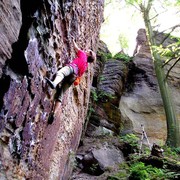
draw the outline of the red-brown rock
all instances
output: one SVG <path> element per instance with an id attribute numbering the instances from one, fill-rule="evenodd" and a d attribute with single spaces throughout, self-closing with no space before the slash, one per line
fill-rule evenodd
<path id="1" fill-rule="evenodd" d="M 76 87 L 72 86 L 65 95 L 61 108 L 52 125 L 48 125 L 47 120 L 53 104 L 54 91 L 49 88 L 43 77 L 53 78 L 59 66 L 63 66 L 75 56 L 75 52 L 72 43 L 72 39 L 71 35 L 73 35 L 77 43 L 81 48 L 86 49 L 92 48 L 96 52 L 99 39 L 99 32 L 101 24 L 103 20 L 103 11 L 104 1 L 88 1 L 80 0 L 75 2 L 71 1 L 64 2 L 55 0 L 39 1 L 34 0 L 30 1 L 21 1 L 21 7 L 19 0 L 12 1 L 4 0 L 0 4 L 1 11 L 0 13 L 1 27 L 0 40 L 0 108 L 0 142 L 1 178 L 8 179 L 68 179 L 71 173 L 70 154 L 76 151 L 81 135 L 83 125 L 87 112 L 90 90 L 93 73 L 92 69 L 93 65 L 88 67 L 88 72 L 83 76 L 81 84 Z"/>

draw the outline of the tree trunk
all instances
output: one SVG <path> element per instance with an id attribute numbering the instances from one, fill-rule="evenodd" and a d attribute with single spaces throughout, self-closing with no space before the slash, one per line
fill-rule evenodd
<path id="1" fill-rule="evenodd" d="M 145 23 L 148 40 L 150 47 L 154 64 L 155 70 L 155 71 L 157 78 L 163 103 L 165 111 L 167 124 L 167 144 L 170 146 L 175 147 L 179 147 L 180 145 L 180 126 L 175 113 L 174 106 L 172 98 L 165 74 L 164 70 L 162 67 L 162 60 L 159 54 L 154 50 L 153 46 L 156 46 L 156 40 L 154 36 L 153 30 L 151 25 L 149 15 L 149 10 L 150 8 L 149 5 L 147 9 L 146 9 L 142 7 L 143 17 Z"/>

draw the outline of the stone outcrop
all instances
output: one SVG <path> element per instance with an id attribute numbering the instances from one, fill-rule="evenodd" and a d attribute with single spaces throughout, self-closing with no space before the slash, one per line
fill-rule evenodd
<path id="1" fill-rule="evenodd" d="M 157 81 L 154 70 L 152 59 L 148 45 L 146 41 L 146 37 L 145 30 L 141 29 L 138 32 L 137 40 L 137 44 L 134 59 L 133 57 L 134 66 L 131 67 L 127 84 L 127 89 L 125 93 L 121 97 L 120 106 L 119 106 L 121 113 L 121 121 L 123 122 L 125 130 L 131 130 L 141 134 L 142 130 L 140 125 L 143 124 L 146 132 L 152 144 L 154 142 L 162 144 L 165 143 L 166 139 L 167 132 L 166 123 L 166 119 L 163 106 L 161 97 L 158 86 Z M 178 62 L 169 75 L 169 81 L 170 87 L 172 91 L 172 96 L 175 103 L 176 110 L 179 120 L 180 114 L 180 99 L 179 95 L 180 91 L 179 86 L 180 81 L 179 70 L 180 66 L 180 62 Z M 160 33 L 156 37 L 159 44 L 164 39 L 165 35 Z M 173 42 L 173 40 L 167 38 L 163 43 L 165 46 Z M 166 73 L 169 68 L 173 62 L 165 67 Z"/>
<path id="2" fill-rule="evenodd" d="M 76 55 L 72 43 L 72 35 L 80 47 L 84 49 L 92 49 L 96 51 L 99 38 L 99 32 L 101 24 L 103 20 L 103 11 L 104 1 L 99 0 L 95 1 L 86 1 L 82 0 L 76 1 L 72 1 L 44 0 L 46 1 L 26 0 L 4 0 L 0 2 L 1 11 L 0 16 L 1 23 L 0 30 L 0 90 L 0 151 L 1 168 L 0 173 L 1 179 L 68 179 L 71 171 L 71 163 L 70 154 L 76 151 L 79 142 L 84 121 L 87 113 L 90 91 L 90 85 L 92 81 L 93 73 L 93 65 L 88 67 L 88 72 L 83 76 L 81 84 L 76 87 L 72 86 L 65 95 L 60 112 L 57 115 L 52 125 L 47 124 L 47 120 L 53 104 L 54 93 L 45 82 L 44 77 L 52 78 L 59 67 L 63 66 L 67 63 Z"/>
<path id="3" fill-rule="evenodd" d="M 82 141 L 77 153 L 76 157 L 78 168 L 75 168 L 71 179 L 106 179 L 116 173 L 116 168 L 111 171 L 101 168 L 102 155 L 111 161 L 111 157 L 108 157 L 108 146 L 118 149 L 120 155 L 123 152 L 125 159 L 132 153 L 136 153 L 140 151 L 138 143 L 133 147 L 126 142 L 122 145 L 118 138 L 127 134 L 134 133 L 140 138 L 144 129 L 152 146 L 153 144 L 153 151 L 152 155 L 156 154 L 158 150 L 162 153 L 160 146 L 156 145 L 156 149 L 154 153 L 154 149 L 155 143 L 162 145 L 166 140 L 167 129 L 166 128 L 166 120 L 161 97 L 159 91 L 149 46 L 148 47 L 145 31 L 143 28 L 138 31 L 137 41 L 137 45 L 134 52 L 133 60 L 128 63 L 122 60 L 108 58 L 110 53 L 103 42 L 100 43 L 97 57 L 98 57 L 94 72 L 93 85 L 91 92 L 91 96 L 89 108 L 89 115 L 87 119 L 87 123 Z M 170 72 L 169 81 L 172 90 L 178 116 L 180 115 L 179 110 L 179 78 L 179 64 Z M 124 179 L 128 179 L 128 173 L 120 168 L 119 167 L 118 172 L 122 171 L 125 175 Z M 143 146 L 141 150 L 143 151 L 144 145 L 149 145 L 144 136 L 142 143 Z M 157 38 L 160 42 L 164 36 L 163 34 L 159 34 Z M 111 153 L 112 157 L 116 155 L 116 151 L 112 150 Z M 167 44 L 172 43 L 172 41 L 167 39 L 164 43 Z M 106 152 L 104 152 L 103 146 L 106 146 Z M 94 151 L 100 152 L 94 156 Z M 116 164 L 117 159 L 113 162 Z M 96 167 L 92 166 L 96 163 Z M 107 166 L 108 162 L 105 163 Z M 94 170 L 92 174 L 92 169 Z"/>
<path id="4" fill-rule="evenodd" d="M 0 79 L 2 76 L 2 70 L 5 64 L 6 60 L 11 58 L 12 54 L 12 47 L 11 45 L 18 40 L 18 37 L 22 22 L 22 17 L 20 9 L 20 0 L 13 0 L 15 1 L 8 0 L 6 1 L 2 0 L 0 3 L 0 10 L 1 8 L 0 18 L 1 26 L 0 31 L 1 29 L 0 37 L 1 41 L 0 42 Z"/>
<path id="5" fill-rule="evenodd" d="M 71 179 L 78 179 L 76 180 L 83 179 L 91 179 L 97 180 L 99 179 L 106 180 L 110 174 L 112 174 L 116 173 L 119 169 L 120 164 L 124 163 L 125 159 L 121 149 L 119 141 L 117 137 L 110 136 L 94 137 L 94 139 L 91 135 L 91 137 L 85 137 L 83 140 L 83 145 L 79 147 L 76 156 L 76 160 L 77 164 L 72 175 Z"/>
<path id="6" fill-rule="evenodd" d="M 109 52 L 107 48 L 103 45 L 103 41 L 99 44 L 99 48 L 97 56 L 97 61 L 94 72 L 93 85 L 92 83 L 93 87 L 91 90 L 91 98 L 92 102 L 90 103 L 92 107 L 94 110 L 91 115 L 90 120 L 91 124 L 93 122 L 97 125 L 101 125 L 107 127 L 112 130 L 114 131 L 120 127 L 120 112 L 118 107 L 120 99 L 121 96 L 124 90 L 128 72 L 128 66 L 122 61 L 124 60 L 119 60 L 106 57 Z"/>
<path id="7" fill-rule="evenodd" d="M 174 178 L 178 178 L 179 176 L 178 171 L 179 173 L 180 165 L 177 164 L 179 159 L 176 154 L 175 159 L 171 159 L 172 153 L 168 159 L 167 155 L 164 155 L 162 147 L 155 144 L 153 144 L 152 151 L 148 153 L 147 150 L 144 154 L 137 157 L 138 147 L 134 140 L 132 144 L 133 135 L 130 140 L 124 139 L 123 141 L 117 136 L 104 136 L 100 138 L 85 137 L 83 146 L 82 143 L 77 152 L 76 159 L 76 163 L 73 174 L 70 179 L 73 180 L 97 180 L 102 179 L 100 180 L 115 179 L 135 179 L 137 176 L 137 174 L 141 169 L 135 174 L 131 172 L 130 167 L 134 167 L 134 164 L 138 163 L 145 163 L 147 167 L 149 165 L 159 169 L 174 173 L 176 174 Z M 167 179 L 171 179 L 173 177 L 168 175 Z M 128 142 L 131 141 L 130 145 Z M 123 154 L 125 157 L 124 159 Z"/>
<path id="8" fill-rule="evenodd" d="M 124 158 L 121 147 L 119 147 L 118 137 L 113 136 L 119 134 L 119 129 L 121 125 L 121 117 L 119 108 L 118 108 L 120 99 L 125 87 L 125 83 L 127 78 L 128 72 L 128 65 L 121 60 L 110 58 L 111 54 L 107 48 L 107 46 L 101 41 L 99 45 L 97 56 L 97 62 L 94 71 L 93 81 L 91 89 L 91 93 L 89 105 L 89 112 L 86 121 L 86 126 L 84 126 L 84 131 L 81 143 L 76 155 L 77 167 L 74 168 L 74 172 L 71 178 L 74 179 L 100 179 L 104 180 L 108 178 L 109 174 L 115 173 L 119 168 L 119 164 L 124 163 Z M 116 140 L 116 143 L 112 142 Z"/>

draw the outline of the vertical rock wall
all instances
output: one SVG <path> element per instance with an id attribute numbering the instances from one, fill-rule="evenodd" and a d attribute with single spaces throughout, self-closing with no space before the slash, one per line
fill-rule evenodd
<path id="1" fill-rule="evenodd" d="M 133 59 L 134 65 L 131 70 L 129 74 L 129 80 L 127 84 L 128 90 L 121 96 L 120 107 L 121 115 L 121 119 L 124 125 L 124 130 L 131 130 L 137 133 L 141 134 L 142 130 L 141 125 L 144 125 L 145 131 L 146 131 L 151 144 L 155 142 L 160 144 L 164 144 L 166 140 L 167 135 L 166 118 L 161 97 L 157 80 L 154 70 L 154 67 L 149 47 L 147 41 L 146 34 L 145 30 L 141 29 L 138 32 L 137 41 L 137 45 L 135 51 L 135 55 Z M 178 120 L 180 120 L 180 100 L 179 95 L 180 91 L 179 87 L 180 79 L 179 70 L 180 66 L 180 62 L 178 62 L 169 75 L 169 85 L 172 92 L 172 97 L 174 101 L 176 111 Z M 175 40 L 168 38 L 163 42 L 165 36 L 163 33 L 158 33 L 156 38 L 159 43 L 162 41 L 164 46 L 166 46 L 173 43 Z M 167 71 L 174 62 L 173 60 L 170 64 L 165 66 L 165 71 Z"/>
<path id="2" fill-rule="evenodd" d="M 11 45 L 15 42 L 17 41 L 20 29 L 22 23 L 22 17 L 19 4 L 20 4 L 20 0 L 13 0 L 15 1 L 9 0 L 1 0 L 0 5 L 1 12 L 0 15 L 0 24 L 1 22 L 0 31 L 0 73 L 0 79 L 2 76 L 2 70 L 6 60 L 10 58 L 11 58 L 12 50 L 12 49 Z"/>
<path id="3" fill-rule="evenodd" d="M 76 150 L 80 139 L 83 124 L 86 116 L 89 98 L 89 91 L 92 80 L 93 72 L 93 65 L 89 66 L 88 71 L 83 77 L 82 82 L 79 86 L 72 86 L 65 95 L 60 111 L 52 125 L 47 124 L 47 120 L 52 107 L 55 92 L 48 87 L 44 79 L 46 76 L 52 79 L 59 66 L 63 66 L 70 61 L 75 56 L 75 52 L 73 48 L 71 35 L 74 37 L 77 43 L 81 48 L 97 50 L 98 39 L 100 27 L 103 20 L 103 10 L 104 0 L 98 0 L 91 1 L 79 0 L 75 1 L 67 0 L 60 1 L 58 0 L 2 0 L 0 4 L 1 11 L 0 12 L 1 25 L 0 42 L 0 143 L 0 177 L 6 179 L 68 179 L 71 171 L 71 161 Z"/>

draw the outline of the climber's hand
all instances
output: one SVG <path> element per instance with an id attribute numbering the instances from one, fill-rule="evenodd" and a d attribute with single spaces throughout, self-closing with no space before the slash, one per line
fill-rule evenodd
<path id="1" fill-rule="evenodd" d="M 71 35 L 72 40 L 75 41 L 75 40 L 74 36 Z"/>
<path id="2" fill-rule="evenodd" d="M 77 44 L 73 38 L 73 43 L 75 51 L 78 52 L 80 49 L 78 45 Z"/>

